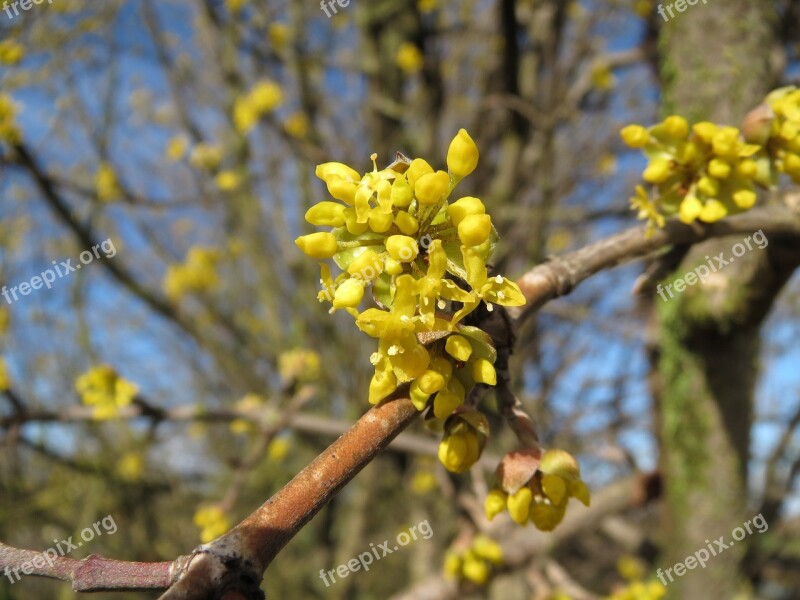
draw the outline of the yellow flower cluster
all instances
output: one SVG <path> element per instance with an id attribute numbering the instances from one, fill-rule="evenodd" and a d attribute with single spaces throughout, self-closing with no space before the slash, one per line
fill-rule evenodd
<path id="1" fill-rule="evenodd" d="M 317 298 L 332 303 L 332 311 L 342 309 L 351 314 L 361 330 L 378 340 L 378 350 L 370 358 L 375 370 L 369 389 L 369 401 L 374 404 L 390 395 L 401 383 L 412 382 L 411 396 L 420 411 L 432 404 L 435 417 L 442 420 L 459 407 L 475 383 L 495 384 L 494 362 L 496 354 L 487 333 L 459 323 L 483 301 L 491 311 L 494 304 L 518 307 L 526 302 L 517 285 L 500 275 L 489 277 L 486 264 L 496 245 L 497 235 L 480 199 L 466 196 L 451 203 L 448 198 L 460 180 L 477 168 L 478 148 L 463 128 L 453 139 L 447 153 L 448 171 L 436 170 L 422 158 L 400 160 L 379 171 L 373 154 L 373 171 L 362 175 L 342 163 L 319 164 L 315 174 L 324 181 L 333 200 L 320 202 L 307 211 L 304 218 L 313 225 L 333 229 L 299 237 L 295 242 L 304 253 L 316 259 L 333 259 L 343 272 L 334 279 L 327 264 L 321 264 L 322 289 Z M 368 287 L 379 307 L 357 312 Z M 448 311 L 448 302 L 459 303 Z"/>
<path id="2" fill-rule="evenodd" d="M 93 407 L 93 417 L 98 420 L 114 419 L 119 413 L 119 409 L 130 404 L 138 393 L 138 386 L 118 375 L 112 366 L 104 364 L 93 368 L 78 377 L 75 384 L 76 390 L 80 395 L 83 403 Z"/>
<path id="3" fill-rule="evenodd" d="M 406 74 L 413 74 L 421 70 L 424 62 L 424 58 L 422 53 L 416 45 L 410 42 L 403 42 L 399 47 L 396 54 L 396 63 Z"/>
<path id="4" fill-rule="evenodd" d="M 202 142 L 193 147 L 190 157 L 190 162 L 195 168 L 212 171 L 218 167 L 222 161 L 222 151 L 218 146 Z"/>
<path id="5" fill-rule="evenodd" d="M 103 202 L 111 202 L 119 198 L 122 192 L 118 180 L 116 173 L 111 165 L 106 162 L 100 162 L 95 178 L 95 186 L 98 199 Z"/>
<path id="6" fill-rule="evenodd" d="M 503 554 L 501 546 L 494 540 L 484 535 L 477 535 L 471 542 L 470 546 L 463 551 L 459 552 L 454 550 L 449 551 L 445 558 L 444 571 L 446 576 L 452 579 L 464 579 L 478 585 L 484 585 L 489 579 L 493 566 L 501 565 L 503 561 Z"/>
<path id="7" fill-rule="evenodd" d="M 649 128 L 634 124 L 624 127 L 619 134 L 629 147 L 641 149 L 649 161 L 641 177 L 649 186 L 638 185 L 630 204 L 651 227 L 664 225 L 665 216 L 677 215 L 684 224 L 698 220 L 709 223 L 752 208 L 757 200 L 756 186 L 771 189 L 777 185 L 779 172 L 788 174 L 796 183 L 800 183 L 800 90 L 790 87 L 772 92 L 761 105 L 746 117 L 741 130 L 735 127 L 724 126 L 705 121 L 690 125 L 683 117 L 674 115 Z"/>
<path id="8" fill-rule="evenodd" d="M 10 96 L 6 94 L 0 94 L 0 142 L 4 141 L 13 144 L 19 142 L 21 138 L 21 134 L 15 121 L 16 108 Z"/>
<path id="9" fill-rule="evenodd" d="M 457 473 L 464 472 L 473 466 L 479 459 L 487 440 L 489 432 L 489 426 L 486 417 L 479 411 L 464 408 L 456 411 L 445 421 L 443 438 L 438 449 L 438 458 L 448 471 Z M 436 401 L 433 407 L 434 415 L 441 419 L 436 411 Z M 442 396 L 444 392 L 437 395 L 437 401 Z M 453 410 L 446 406 L 447 414 Z M 459 400 L 457 408 L 462 404 Z"/>
<path id="10" fill-rule="evenodd" d="M 266 407 L 266 400 L 261 396 L 254 393 L 248 393 L 240 400 L 235 404 L 235 408 L 239 411 L 245 412 L 255 416 Z M 259 429 L 252 420 L 242 418 L 238 418 L 230 421 L 229 428 L 232 433 L 241 434 L 254 433 Z"/>
<path id="11" fill-rule="evenodd" d="M 12 66 L 18 64 L 24 57 L 25 53 L 24 48 L 14 40 L 8 39 L 0 41 L 0 64 Z"/>
<path id="12" fill-rule="evenodd" d="M 200 530 L 200 538 L 202 543 L 208 543 L 225 533 L 230 529 L 230 521 L 221 507 L 214 505 L 206 505 L 198 508 L 193 519 L 194 523 Z"/>
<path id="13" fill-rule="evenodd" d="M 164 277 L 163 286 L 166 293 L 172 300 L 177 300 L 187 293 L 210 291 L 218 285 L 219 280 L 216 270 L 216 266 L 220 258 L 219 251 L 215 249 L 194 246 L 189 249 L 184 263 L 169 266 Z"/>
<path id="14" fill-rule="evenodd" d="M 128 452 L 120 457 L 115 466 L 115 472 L 121 479 L 127 482 L 134 483 L 140 481 L 144 472 L 145 465 L 141 455 L 135 452 Z"/>
<path id="15" fill-rule="evenodd" d="M 487 518 L 491 520 L 498 514 L 507 510 L 512 519 L 517 523 L 524 526 L 530 520 L 538 530 L 551 531 L 561 522 L 565 514 L 569 498 L 574 497 L 586 506 L 590 503 L 589 489 L 581 479 L 579 465 L 571 455 L 561 450 L 548 450 L 542 456 L 540 461 L 531 461 L 529 456 L 521 456 L 517 453 L 508 454 L 498 469 L 499 485 L 490 491 L 485 501 L 485 510 Z"/>
<path id="16" fill-rule="evenodd" d="M 279 354 L 278 369 L 280 375 L 284 382 L 290 382 L 294 381 L 303 382 L 312 382 L 318 380 L 320 376 L 320 358 L 319 354 L 312 350 L 298 348 Z"/>
<path id="17" fill-rule="evenodd" d="M 283 102 L 283 91 L 279 84 L 269 80 L 265 80 L 258 83 L 246 94 L 236 99 L 233 108 L 233 119 L 237 130 L 241 133 L 247 133 L 252 129 L 261 117 L 275 110 Z"/>
<path id="18" fill-rule="evenodd" d="M 634 556 L 622 556 L 617 563 L 617 569 L 621 576 L 629 583 L 613 591 L 607 600 L 661 600 L 666 594 L 665 586 L 655 579 L 645 581 L 646 572 L 644 564 Z"/>
<path id="19" fill-rule="evenodd" d="M 9 389 L 11 382 L 10 376 L 8 372 L 7 364 L 4 357 L 0 357 L 0 392 L 3 392 Z"/>

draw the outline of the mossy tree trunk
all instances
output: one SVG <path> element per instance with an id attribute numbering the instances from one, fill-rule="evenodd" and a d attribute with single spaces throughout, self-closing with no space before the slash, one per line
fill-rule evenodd
<path id="1" fill-rule="evenodd" d="M 659 345 L 654 357 L 658 377 L 657 394 L 662 467 L 665 478 L 665 553 L 660 562 L 663 570 L 704 548 L 724 534 L 727 544 L 732 530 L 752 516 L 747 513 L 747 467 L 754 392 L 758 369 L 760 325 L 790 271 L 775 266 L 770 259 L 770 249 L 760 251 L 754 243 L 753 250 L 667 302 L 655 297 Z M 695 4 L 663 26 L 659 41 L 665 114 L 677 113 L 693 120 L 705 119 L 737 126 L 749 109 L 755 107 L 774 83 L 769 54 L 774 42 L 774 10 L 771 3 L 760 0 L 728 0 L 711 5 Z M 668 584 L 669 598 L 734 598 L 741 587 L 741 564 L 746 545 L 743 541 L 711 559 L 704 569 L 697 567 Z M 672 277 L 681 278 L 695 267 L 724 251 L 726 260 L 732 256 L 730 248 L 742 238 L 716 240 L 691 249 Z"/>

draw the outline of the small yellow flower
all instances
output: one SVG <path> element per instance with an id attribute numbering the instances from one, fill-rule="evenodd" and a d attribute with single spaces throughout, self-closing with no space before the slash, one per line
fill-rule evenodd
<path id="1" fill-rule="evenodd" d="M 225 170 L 227 171 L 222 171 L 217 175 L 215 180 L 218 188 L 219 189 L 224 192 L 232 192 L 239 188 L 241 181 L 240 177 L 235 171 Z"/>
<path id="2" fill-rule="evenodd" d="M 307 136 L 310 124 L 307 116 L 302 112 L 295 112 L 288 117 L 284 125 L 286 132 L 293 137 L 301 139 Z"/>
<path id="3" fill-rule="evenodd" d="M 290 27 L 282 23 L 271 23 L 268 28 L 268 37 L 273 47 L 277 49 L 282 49 L 288 42 L 291 36 L 291 31 Z"/>
<path id="4" fill-rule="evenodd" d="M 396 63 L 406 74 L 413 74 L 417 72 L 422 68 L 424 60 L 422 53 L 416 45 L 410 42 L 403 42 L 398 49 L 396 56 Z"/>
<path id="5" fill-rule="evenodd" d="M 175 162 L 182 160 L 185 156 L 188 149 L 188 144 L 186 138 L 182 136 L 175 136 L 169 140 L 165 149 L 165 157 L 169 160 Z"/>
<path id="6" fill-rule="evenodd" d="M 20 44 L 13 40 L 8 39 L 0 41 L 0 64 L 11 66 L 18 64 L 23 59 L 25 54 L 25 50 Z"/>
<path id="7" fill-rule="evenodd" d="M 138 393 L 138 386 L 119 376 L 111 366 L 104 364 L 91 369 L 77 378 L 75 385 L 76 391 L 80 394 L 82 403 L 93 407 L 94 418 L 100 420 L 115 418 L 118 414 L 119 409 L 130 404 Z"/>
<path id="8" fill-rule="evenodd" d="M 199 507 L 195 513 L 193 521 L 195 525 L 200 531 L 200 538 L 202 543 L 208 543 L 225 533 L 230 529 L 230 522 L 221 507 L 213 505 Z"/>
<path id="9" fill-rule="evenodd" d="M 495 488 L 490 491 L 487 495 L 484 506 L 485 512 L 487 519 L 491 521 L 496 515 L 505 511 L 507 506 L 508 498 L 508 494 L 499 489 Z"/>
<path id="10" fill-rule="evenodd" d="M 449 190 L 450 179 L 447 173 L 443 171 L 438 171 L 434 173 L 427 173 L 420 176 L 416 181 L 414 187 L 414 193 L 420 204 L 427 205 L 439 203 Z"/>
<path id="11" fill-rule="evenodd" d="M 625 144 L 632 148 L 642 148 L 647 144 L 650 138 L 650 135 L 646 128 L 640 125 L 633 124 L 625 127 L 619 132 Z"/>
<path id="12" fill-rule="evenodd" d="M 463 472 L 469 469 L 477 461 L 480 456 L 480 451 L 476 434 L 468 431 L 464 431 L 460 433 L 448 435 L 439 443 L 438 456 L 440 461 L 449 471 L 457 473 Z"/>
<path id="13" fill-rule="evenodd" d="M 260 114 L 265 114 L 271 112 L 281 104 L 283 100 L 283 91 L 280 85 L 272 81 L 266 80 L 260 82 L 255 85 L 250 93 L 250 100 L 254 109 Z"/>
<path id="14" fill-rule="evenodd" d="M 104 202 L 110 202 L 118 198 L 122 194 L 116 174 L 111 164 L 104 162 L 100 162 L 95 178 L 95 186 L 98 199 Z"/>
<path id="15" fill-rule="evenodd" d="M 133 452 L 127 452 L 117 462 L 115 466 L 115 471 L 118 476 L 125 481 L 134 483 L 141 480 L 144 470 L 144 462 L 140 454 Z"/>

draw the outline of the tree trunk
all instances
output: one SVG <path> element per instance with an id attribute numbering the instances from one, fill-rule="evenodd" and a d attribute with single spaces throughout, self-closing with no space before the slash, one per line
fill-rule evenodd
<path id="1" fill-rule="evenodd" d="M 747 514 L 747 466 L 754 391 L 757 377 L 760 325 L 790 271 L 770 265 L 769 251 L 754 248 L 698 284 L 671 299 L 655 298 L 660 346 L 655 353 L 662 467 L 665 478 L 665 552 L 660 564 L 664 571 L 710 545 L 717 550 L 714 540 L 724 535 L 726 544 L 731 542 L 731 531 L 754 515 Z M 756 106 L 774 83 L 769 61 L 773 38 L 774 8 L 762 0 L 729 0 L 709 6 L 697 3 L 664 24 L 659 39 L 665 115 L 675 113 L 694 121 L 706 119 L 725 124 L 738 125 L 748 110 Z M 705 569 L 698 567 L 678 577 L 674 571 L 665 576 L 669 598 L 734 598 L 741 587 L 740 564 L 746 548 L 746 538 L 709 560 Z M 679 279 L 695 267 L 724 252 L 726 260 L 732 256 L 731 249 L 742 238 L 729 238 L 707 242 L 692 249 L 672 276 Z"/>

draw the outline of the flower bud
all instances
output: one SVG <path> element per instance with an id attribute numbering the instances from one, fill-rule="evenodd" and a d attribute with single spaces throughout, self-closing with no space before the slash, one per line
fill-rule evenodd
<path id="1" fill-rule="evenodd" d="M 515 493 L 508 496 L 507 505 L 508 511 L 512 519 L 519 524 L 523 525 L 528 521 L 530 513 L 530 507 L 532 499 L 532 491 L 529 487 L 524 486 Z"/>
<path id="2" fill-rule="evenodd" d="M 376 233 L 385 233 L 390 229 L 393 222 L 394 217 L 392 213 L 384 213 L 377 209 L 374 208 L 369 211 L 368 222 L 370 230 Z"/>
<path id="3" fill-rule="evenodd" d="M 355 209 L 348 207 L 343 212 L 346 227 L 348 232 L 354 235 L 359 235 L 367 231 L 369 228 L 368 222 L 359 223 Z"/>
<path id="4" fill-rule="evenodd" d="M 450 335 L 447 339 L 445 345 L 446 352 L 457 360 L 465 362 L 469 359 L 472 353 L 472 347 L 469 341 L 464 337 L 460 335 Z"/>
<path id="5" fill-rule="evenodd" d="M 664 182 L 672 173 L 670 166 L 670 161 L 666 159 L 661 158 L 651 160 L 643 173 L 643 179 L 648 182 L 656 184 Z"/>
<path id="6" fill-rule="evenodd" d="M 452 378 L 444 389 L 437 393 L 434 403 L 434 414 L 436 418 L 442 419 L 446 418 L 457 408 L 463 404 L 465 396 L 465 391 L 458 379 Z"/>
<path id="7" fill-rule="evenodd" d="M 502 513 L 506 510 L 508 495 L 500 489 L 495 488 L 489 492 L 485 500 L 484 506 L 486 517 L 490 521 L 498 514 Z"/>
<path id="8" fill-rule="evenodd" d="M 431 395 L 424 392 L 420 389 L 419 379 L 415 379 L 411 384 L 410 389 L 410 398 L 415 407 L 419 411 L 424 410 Z"/>
<path id="9" fill-rule="evenodd" d="M 380 370 L 375 372 L 370 382 L 368 399 L 371 404 L 376 404 L 385 398 L 397 389 L 397 378 L 391 370 Z"/>
<path id="10" fill-rule="evenodd" d="M 705 196 L 710 197 L 714 197 L 718 196 L 720 189 L 719 180 L 709 177 L 704 176 L 699 179 L 697 186 L 698 191 L 702 193 Z"/>
<path id="11" fill-rule="evenodd" d="M 685 197 L 682 201 L 679 208 L 679 218 L 683 223 L 690 224 L 695 221 L 702 211 L 703 205 L 701 201 L 695 196 L 690 194 Z"/>
<path id="12" fill-rule="evenodd" d="M 326 181 L 328 191 L 332 197 L 343 202 L 350 205 L 354 204 L 355 195 L 357 190 L 357 184 L 346 180 L 340 176 L 333 174 Z"/>
<path id="13" fill-rule="evenodd" d="M 491 216 L 485 215 L 469 215 L 464 218 L 458 226 L 458 235 L 461 242 L 466 246 L 470 247 L 477 246 L 485 242 L 489 237 L 492 231 Z"/>
<path id="14" fill-rule="evenodd" d="M 466 130 L 462 128 L 450 143 L 447 155 L 447 163 L 448 169 L 452 175 L 459 178 L 463 178 L 473 172 L 477 165 L 479 157 L 479 153 L 475 143 Z"/>
<path id="15" fill-rule="evenodd" d="M 625 144 L 632 148 L 642 148 L 649 142 L 650 135 L 646 128 L 640 125 L 633 124 L 625 127 L 620 131 L 620 136 Z"/>
<path id="16" fill-rule="evenodd" d="M 399 262 L 404 263 L 413 261 L 418 256 L 418 249 L 416 241 L 410 237 L 402 235 L 394 235 L 388 237 L 385 243 L 386 249 L 391 258 Z"/>
<path id="17" fill-rule="evenodd" d="M 397 177 L 392 185 L 390 197 L 393 206 L 404 208 L 409 206 L 413 197 L 413 186 L 409 184 L 408 180 L 404 177 Z"/>
<path id="18" fill-rule="evenodd" d="M 484 585 L 488 580 L 490 571 L 488 564 L 484 561 L 474 557 L 467 557 L 464 561 L 462 568 L 462 571 L 464 578 L 478 585 Z"/>
<path id="19" fill-rule="evenodd" d="M 725 217 L 728 213 L 728 209 L 723 203 L 716 199 L 708 199 L 706 202 L 699 216 L 699 219 L 707 223 L 713 223 Z"/>
<path id="20" fill-rule="evenodd" d="M 481 383 L 494 386 L 497 382 L 496 371 L 491 362 L 482 358 L 472 361 L 472 372 L 473 380 L 477 383 Z"/>
<path id="21" fill-rule="evenodd" d="M 457 473 L 464 472 L 477 462 L 480 456 L 480 451 L 476 434 L 468 430 L 461 432 L 461 433 L 446 435 L 440 443 L 438 450 L 438 458 L 448 471 Z"/>
<path id="22" fill-rule="evenodd" d="M 719 179 L 726 179 L 730 175 L 731 169 L 731 164 L 721 158 L 714 158 L 709 162 L 708 173 L 713 177 Z"/>
<path id="23" fill-rule="evenodd" d="M 448 192 L 450 183 L 449 175 L 443 171 L 437 171 L 434 173 L 427 173 L 420 176 L 415 182 L 414 191 L 416 197 L 419 203 L 423 205 L 430 205 L 438 203 L 444 196 Z"/>
<path id="24" fill-rule="evenodd" d="M 447 206 L 447 212 L 453 225 L 457 227 L 466 216 L 471 215 L 485 214 L 485 207 L 481 200 L 475 197 L 463 197 Z"/>
<path id="25" fill-rule="evenodd" d="M 446 382 L 443 376 L 439 373 L 433 370 L 428 370 L 415 380 L 418 384 L 418 388 L 424 393 L 430 395 L 440 391 L 444 388 Z"/>
<path id="26" fill-rule="evenodd" d="M 326 182 L 330 176 L 335 175 L 340 177 L 345 180 L 355 182 L 359 181 L 362 177 L 354 169 L 340 162 L 329 162 L 318 165 L 315 170 L 316 176 Z"/>
<path id="27" fill-rule="evenodd" d="M 755 192 L 751 190 L 738 190 L 733 195 L 734 203 L 741 209 L 746 210 L 752 208 L 758 198 Z"/>
<path id="28" fill-rule="evenodd" d="M 673 115 L 668 117 L 663 121 L 662 125 L 665 133 L 673 138 L 682 139 L 688 136 L 689 128 L 687 120 L 683 117 L 677 115 Z"/>
<path id="29" fill-rule="evenodd" d="M 416 182 L 422 175 L 434 172 L 434 169 L 423 159 L 417 158 L 412 160 L 405 174 L 406 178 L 412 189 L 415 187 Z"/>
<path id="30" fill-rule="evenodd" d="M 351 278 L 346 280 L 338 286 L 334 294 L 334 298 L 332 303 L 334 308 L 338 309 L 349 308 L 356 308 L 360 303 L 363 297 L 364 291 L 364 285 L 360 279 L 355 278 Z"/>
<path id="31" fill-rule="evenodd" d="M 761 145 L 765 145 L 770 136 L 775 115 L 770 106 L 766 104 L 761 104 L 749 112 L 745 117 L 742 124 L 742 131 L 744 139 L 749 143 Z"/>
<path id="32" fill-rule="evenodd" d="M 307 235 L 298 237 L 295 241 L 296 245 L 306 254 L 312 258 L 323 259 L 331 258 L 336 253 L 338 249 L 336 238 L 333 234 L 325 232 L 318 232 Z"/>
<path id="33" fill-rule="evenodd" d="M 345 223 L 344 212 L 345 206 L 335 202 L 324 201 L 312 206 L 305 214 L 305 220 L 311 224 L 317 226 L 342 227 Z"/>
<path id="34" fill-rule="evenodd" d="M 410 236 L 419 230 L 419 221 L 407 212 L 401 211 L 394 217 L 394 222 L 403 234 Z"/>

